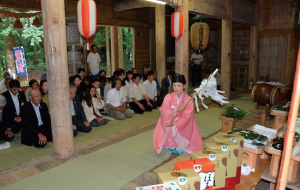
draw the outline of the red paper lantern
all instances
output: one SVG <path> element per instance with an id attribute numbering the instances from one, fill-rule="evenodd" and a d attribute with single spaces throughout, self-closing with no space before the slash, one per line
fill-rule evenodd
<path id="1" fill-rule="evenodd" d="M 178 39 L 182 36 L 183 30 L 183 13 L 182 15 L 181 11 L 176 11 L 172 14 L 171 19 L 171 32 L 172 36 L 176 39 Z"/>
<path id="2" fill-rule="evenodd" d="M 86 38 L 91 38 L 91 36 L 95 34 L 97 26 L 97 14 L 96 3 L 92 0 L 79 0 L 77 6 L 77 7 L 78 26 L 80 34 L 84 36 Z"/>

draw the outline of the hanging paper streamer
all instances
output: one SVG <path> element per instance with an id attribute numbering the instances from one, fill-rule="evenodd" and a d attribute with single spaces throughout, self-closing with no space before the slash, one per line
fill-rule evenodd
<path id="1" fill-rule="evenodd" d="M 199 88 L 194 89 L 195 93 L 194 92 L 193 98 L 195 98 L 196 107 L 198 113 L 199 111 L 197 99 L 197 95 L 200 99 L 202 104 L 206 109 L 208 108 L 203 102 L 204 98 L 207 97 L 205 98 L 211 97 L 211 99 L 216 101 L 222 105 L 228 103 L 230 103 L 224 99 L 229 99 L 220 94 L 221 93 L 225 94 L 224 93 L 226 92 L 217 90 L 217 82 L 215 77 L 213 76 L 217 73 L 218 69 L 217 69 L 210 75 L 209 79 L 205 80 L 202 81 L 200 86 L 199 87 Z"/>
<path id="2" fill-rule="evenodd" d="M 26 75 L 27 73 L 26 63 L 25 56 L 23 48 L 23 46 L 19 46 L 21 47 L 16 47 L 12 48 L 14 49 L 14 56 L 15 60 L 16 70 L 18 76 Z"/>

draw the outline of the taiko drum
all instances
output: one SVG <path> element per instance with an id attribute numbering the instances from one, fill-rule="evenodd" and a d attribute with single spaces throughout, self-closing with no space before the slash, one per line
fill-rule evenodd
<path id="1" fill-rule="evenodd" d="M 257 84 L 259 85 L 255 85 L 252 91 L 251 97 L 252 101 L 257 102 L 257 104 L 261 106 L 266 106 L 268 103 L 270 107 L 271 106 L 275 105 L 277 103 L 279 91 L 275 86 L 267 84 Z"/>

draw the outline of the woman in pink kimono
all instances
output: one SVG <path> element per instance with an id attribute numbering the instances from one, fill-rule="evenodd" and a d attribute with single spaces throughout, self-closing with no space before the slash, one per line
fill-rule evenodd
<path id="1" fill-rule="evenodd" d="M 186 81 L 184 75 L 175 74 L 172 78 L 173 88 L 174 92 L 165 96 L 163 103 L 160 109 L 160 117 L 154 132 L 153 139 L 154 147 L 159 154 L 162 149 L 170 150 L 176 153 L 183 154 L 190 156 L 192 152 L 199 151 L 203 149 L 203 143 L 201 135 L 198 127 L 196 122 L 194 118 L 194 110 L 193 101 L 190 101 L 188 105 L 185 104 L 192 98 L 183 91 L 186 86 Z M 177 112 L 181 111 L 181 112 L 171 123 L 171 120 Z"/>

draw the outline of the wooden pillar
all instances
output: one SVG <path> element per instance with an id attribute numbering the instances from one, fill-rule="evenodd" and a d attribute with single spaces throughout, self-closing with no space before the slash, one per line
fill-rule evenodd
<path id="1" fill-rule="evenodd" d="M 231 58 L 232 38 L 232 17 L 231 0 L 226 0 L 226 6 L 228 19 L 223 19 L 222 22 L 222 36 L 221 55 L 221 90 L 226 92 L 225 93 L 225 97 L 230 98 L 230 94 L 231 76 Z"/>
<path id="2" fill-rule="evenodd" d="M 293 33 L 289 33 L 287 36 L 287 42 L 286 46 L 287 48 L 286 52 L 285 71 L 285 76 L 284 83 L 288 84 L 292 84 L 294 77 L 294 69 L 295 71 L 293 64 L 295 48 L 294 49 L 295 34 Z"/>
<path id="3" fill-rule="evenodd" d="M 157 78 L 160 84 L 166 73 L 166 53 L 165 49 L 166 45 L 165 32 L 166 34 L 165 19 L 165 7 L 164 5 L 156 4 L 155 7 L 155 27 L 156 47 L 156 69 L 158 70 L 158 74 Z"/>
<path id="4" fill-rule="evenodd" d="M 66 29 L 65 16 L 64 1 L 58 0 L 42 0 L 42 11 L 44 31 L 44 45 L 47 73 L 50 109 L 51 109 L 51 123 L 53 138 L 54 152 L 58 158 L 63 159 L 70 157 L 74 154 L 74 147 L 71 114 L 70 103 L 69 84 L 67 54 Z"/>
<path id="5" fill-rule="evenodd" d="M 106 36 L 106 52 L 107 68 L 107 76 L 111 76 L 112 74 L 111 70 L 111 66 L 110 51 L 110 44 L 109 35 L 109 31 L 107 27 L 105 28 Z"/>
<path id="6" fill-rule="evenodd" d="M 249 65 L 249 76 L 248 81 L 250 81 L 250 79 L 253 79 L 254 83 L 258 80 L 256 80 L 257 76 L 257 72 L 256 72 L 258 68 L 258 45 L 259 35 L 258 33 L 259 29 L 258 25 L 251 25 L 250 36 L 250 48 Z"/>
<path id="7" fill-rule="evenodd" d="M 112 70 L 112 74 L 118 67 L 118 29 L 116 25 L 110 27 L 111 29 L 111 56 Z"/>
<path id="8" fill-rule="evenodd" d="M 136 66 L 136 62 L 135 64 L 136 60 L 136 30 L 137 29 L 133 28 L 133 68 L 137 67 Z"/>
<path id="9" fill-rule="evenodd" d="M 177 40 L 175 40 L 175 69 L 176 73 L 183 74 L 185 77 L 187 82 L 185 91 L 188 92 L 188 81 L 189 75 L 188 77 L 189 71 L 188 73 L 189 65 L 189 12 L 188 1 L 182 1 L 182 6 L 178 8 L 178 11 L 181 11 L 183 15 L 183 33 L 181 38 Z"/>
<path id="10" fill-rule="evenodd" d="M 83 41 L 83 52 L 82 63 L 82 67 L 85 69 L 86 73 L 86 77 L 89 73 L 87 65 L 87 53 L 88 55 L 87 46 L 87 39 L 85 38 L 81 35 L 81 37 Z"/>
<path id="11" fill-rule="evenodd" d="M 118 27 L 118 54 L 119 60 L 118 58 L 119 62 L 118 60 L 119 64 L 119 68 L 123 68 L 124 70 L 124 63 L 123 48 L 123 44 L 122 27 Z"/>
<path id="12" fill-rule="evenodd" d="M 154 70 L 156 70 L 156 63 L 155 52 L 156 54 L 155 45 L 155 31 L 154 27 L 151 27 L 150 32 L 150 41 L 149 45 L 150 53 L 150 68 Z"/>

